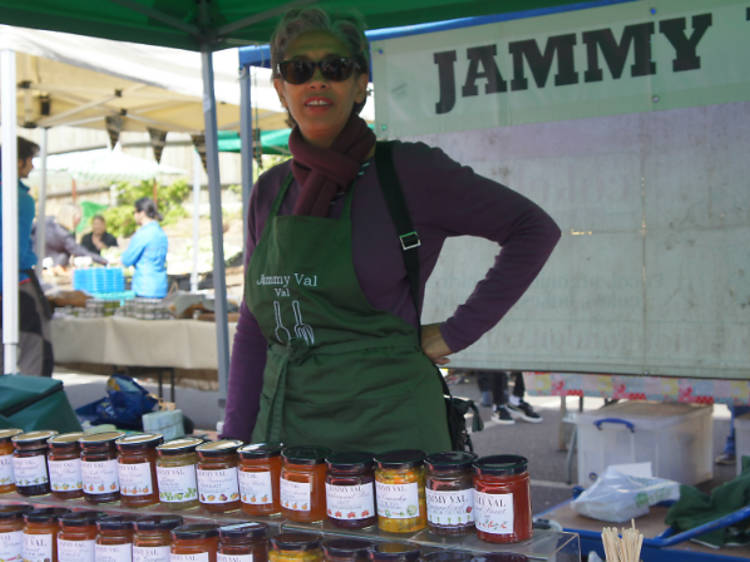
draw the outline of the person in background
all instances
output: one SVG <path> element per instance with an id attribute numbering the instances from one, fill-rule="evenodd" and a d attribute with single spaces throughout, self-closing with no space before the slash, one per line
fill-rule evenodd
<path id="1" fill-rule="evenodd" d="M 92 218 L 91 227 L 92 231 L 84 235 L 81 241 L 81 245 L 91 252 L 98 254 L 104 249 L 118 246 L 117 239 L 113 235 L 106 231 L 106 219 L 101 215 L 97 214 Z"/>
<path id="2" fill-rule="evenodd" d="M 137 297 L 154 298 L 164 298 L 168 291 L 168 284 L 166 266 L 166 260 L 168 248 L 168 238 L 159 224 L 162 218 L 153 200 L 144 196 L 135 202 L 134 216 L 136 223 L 139 227 L 131 239 L 127 248 L 122 254 L 120 259 L 123 266 L 134 266 L 135 270 L 131 287 Z"/>
<path id="3" fill-rule="evenodd" d="M 249 207 L 244 298 L 233 347 L 223 436 L 252 441 L 282 441 L 288 445 L 318 444 L 337 450 L 367 450 L 375 453 L 396 449 L 419 449 L 429 452 L 450 450 L 451 444 L 438 365 L 447 365 L 450 354 L 470 346 L 503 317 L 536 277 L 561 235 L 558 226 L 539 206 L 520 194 L 453 161 L 442 150 L 420 143 L 394 142 L 390 153 L 358 115 L 367 97 L 369 52 L 362 22 L 352 15 L 336 16 L 314 7 L 288 10 L 270 40 L 274 87 L 294 126 L 288 142 L 293 158 L 267 171 L 257 180 Z M 460 235 L 482 236 L 502 246 L 494 264 L 465 303 L 443 322 L 419 326 L 425 285 L 447 238 Z M 412 297 L 402 249 L 378 176 L 387 169 L 391 161 L 412 222 L 419 237 L 417 295 Z"/>
<path id="4" fill-rule="evenodd" d="M 533 407 L 523 399 L 525 394 L 525 385 L 522 371 L 517 371 L 477 371 L 477 381 L 482 394 L 481 405 L 487 407 L 491 405 L 493 409 L 491 419 L 499 424 L 514 424 L 516 419 L 532 423 L 539 423 L 544 420 L 538 413 L 534 411 Z M 513 378 L 513 392 L 509 394 L 509 376 Z"/>
<path id="5" fill-rule="evenodd" d="M 735 418 L 747 414 L 750 410 L 750 406 L 739 406 L 731 405 L 729 408 L 731 417 L 730 420 L 730 431 L 726 439 L 724 450 L 716 459 L 716 463 L 720 465 L 734 465 L 736 462 L 736 441 Z"/>
<path id="6" fill-rule="evenodd" d="M 54 364 L 53 351 L 49 333 L 49 322 L 51 311 L 33 270 L 37 258 L 33 250 L 32 234 L 32 226 L 35 213 L 35 202 L 23 181 L 33 169 L 33 159 L 39 151 L 39 145 L 21 137 L 17 137 L 18 174 L 18 255 L 19 285 L 18 305 L 19 327 L 18 373 L 28 375 L 51 376 Z M 5 246 L 2 240 L 2 204 L 0 199 L 0 265 L 2 261 L 2 253 Z M 0 356 L 0 364 L 3 373 L 9 373 L 3 364 L 4 352 Z M 2 270 L 0 266 L 0 296 L 2 292 Z M 2 329 L 2 315 L 0 310 L 0 337 Z M 3 189 L 9 188 L 3 183 Z"/>
<path id="7" fill-rule="evenodd" d="M 69 265 L 71 256 L 90 257 L 96 264 L 107 265 L 108 261 L 96 252 L 91 251 L 76 242 L 74 231 L 81 219 L 81 212 L 78 206 L 71 204 L 63 204 L 54 216 L 47 216 L 45 220 L 45 257 L 52 258 L 52 268 L 59 272 Z M 35 240 L 36 234 L 35 227 L 32 234 Z"/>

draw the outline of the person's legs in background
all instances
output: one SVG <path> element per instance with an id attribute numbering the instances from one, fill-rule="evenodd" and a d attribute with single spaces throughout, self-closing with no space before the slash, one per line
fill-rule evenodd
<path id="1" fill-rule="evenodd" d="M 525 385 L 522 371 L 514 371 L 510 373 L 514 380 L 514 386 L 513 393 L 509 396 L 508 409 L 513 418 L 518 418 L 524 421 L 532 423 L 539 423 L 543 421 L 542 417 L 536 413 L 531 405 L 523 400 L 525 393 Z"/>
<path id="2" fill-rule="evenodd" d="M 716 459 L 716 463 L 722 465 L 733 465 L 736 461 L 735 436 L 735 426 L 734 422 L 735 418 L 750 412 L 750 406 L 729 406 L 731 416 L 730 423 L 730 431 L 726 440 L 724 450 Z"/>
<path id="3" fill-rule="evenodd" d="M 488 371 L 477 371 L 477 382 L 481 395 L 480 405 L 483 407 L 488 407 L 492 406 L 492 374 Z M 471 372 L 467 372 L 468 375 Z"/>
<path id="4" fill-rule="evenodd" d="M 509 398 L 508 387 L 508 374 L 504 371 L 496 371 L 489 374 L 492 378 L 493 410 L 491 420 L 501 424 L 509 425 L 514 423 L 513 417 L 507 407 Z"/>

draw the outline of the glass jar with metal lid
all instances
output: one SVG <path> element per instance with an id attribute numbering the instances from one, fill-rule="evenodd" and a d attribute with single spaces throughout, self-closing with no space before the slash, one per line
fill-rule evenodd
<path id="1" fill-rule="evenodd" d="M 216 525 L 208 524 L 191 524 L 178 527 L 171 531 L 172 538 L 170 562 L 194 562 L 198 560 L 204 562 L 217 562 L 218 534 L 218 529 Z"/>
<path id="2" fill-rule="evenodd" d="M 133 527 L 135 516 L 129 515 L 113 515 L 97 520 L 96 524 L 98 533 L 95 546 L 95 560 L 105 560 L 109 562 L 132 562 Z"/>
<path id="3" fill-rule="evenodd" d="M 22 560 L 23 542 L 24 514 L 34 510 L 33 506 L 24 504 L 6 504 L 0 506 L 0 560 L 11 560 L 18 561 Z"/>
<path id="4" fill-rule="evenodd" d="M 133 554 L 133 562 L 169 562 L 170 558 L 171 538 L 171 531 L 183 524 L 183 517 L 176 515 L 151 515 L 140 517 L 134 521 Z"/>
<path id="5" fill-rule="evenodd" d="M 420 560 L 421 552 L 418 546 L 407 544 L 394 542 L 376 543 L 369 551 L 369 559 L 374 561 L 389 562 L 415 562 Z"/>
<path id="6" fill-rule="evenodd" d="M 111 431 L 85 435 L 78 440 L 81 447 L 81 470 L 84 498 L 90 503 L 96 504 L 116 501 L 120 498 L 117 456 L 114 442 L 125 434 L 121 432 Z"/>
<path id="7" fill-rule="evenodd" d="M 118 452 L 118 474 L 122 505 L 129 507 L 141 507 L 156 504 L 159 500 L 156 472 L 156 447 L 163 442 L 163 435 L 154 433 L 123 436 L 114 442 Z"/>
<path id="8" fill-rule="evenodd" d="M 376 455 L 375 460 L 376 499 L 379 529 L 389 532 L 402 533 L 415 532 L 426 527 L 425 475 L 423 464 L 425 453 L 420 450 L 407 449 L 391 451 Z"/>
<path id="9" fill-rule="evenodd" d="M 197 486 L 196 469 L 198 457 L 194 449 L 204 441 L 198 438 L 180 438 L 165 443 L 156 447 L 157 454 L 156 469 L 160 501 L 165 508 L 178 510 L 187 509 L 199 505 Z"/>
<path id="10" fill-rule="evenodd" d="M 244 561 L 257 562 L 266 562 L 268 558 L 267 535 L 267 527 L 264 523 L 248 522 L 219 527 L 219 538 L 217 558 L 217 562 L 240 562 Z"/>
<path id="11" fill-rule="evenodd" d="M 237 471 L 238 458 L 237 450 L 244 442 L 237 440 L 219 440 L 221 441 L 203 443 L 195 449 L 198 455 L 197 474 L 197 480 L 200 505 L 206 510 L 213 513 L 227 512 L 240 507 L 240 501 Z"/>
<path id="12" fill-rule="evenodd" d="M 58 561 L 56 539 L 60 529 L 58 522 L 59 517 L 70 512 L 65 508 L 38 508 L 24 514 L 23 548 L 23 559 L 30 561 L 45 560 Z"/>
<path id="13" fill-rule="evenodd" d="M 368 555 L 369 551 L 373 546 L 372 542 L 365 540 L 353 538 L 336 538 L 327 540 L 322 543 L 322 548 L 326 562 L 363 562 L 369 559 Z"/>
<path id="14" fill-rule="evenodd" d="M 97 536 L 96 521 L 107 516 L 104 512 L 93 511 L 81 511 L 67 513 L 59 517 L 58 521 L 60 528 L 57 538 L 58 562 L 91 562 L 95 560 L 95 544 Z"/>
<path id="15" fill-rule="evenodd" d="M 321 547 L 321 539 L 315 535 L 300 533 L 283 533 L 271 538 L 271 549 L 269 553 L 269 560 L 272 562 L 321 562 L 323 559 L 323 553 Z"/>
<path id="16" fill-rule="evenodd" d="M 69 499 L 83 497 L 79 439 L 85 434 L 81 432 L 72 432 L 53 436 L 47 440 L 48 450 L 48 466 L 51 492 L 54 497 L 61 499 Z"/>
<path id="17" fill-rule="evenodd" d="M 13 468 L 17 492 L 22 495 L 27 496 L 43 495 L 49 493 L 50 489 L 47 462 L 47 440 L 59 432 L 51 430 L 40 430 L 16 435 L 11 438 L 14 447 Z"/>
<path id="18" fill-rule="evenodd" d="M 421 558 L 422 562 L 489 562 L 489 558 L 485 558 L 485 553 L 476 557 L 473 553 L 467 551 L 451 550 L 438 550 L 422 554 Z"/>
<path id="19" fill-rule="evenodd" d="M 0 493 L 7 493 L 15 491 L 15 481 L 13 467 L 13 456 L 14 448 L 11 439 L 24 432 L 19 428 L 0 429 Z"/>
<path id="20" fill-rule="evenodd" d="M 280 512 L 279 482 L 281 469 L 281 448 L 279 444 L 256 443 L 243 446 L 238 449 L 239 460 L 238 473 L 238 479 L 242 509 L 247 514 L 251 516 L 276 514 Z"/>
<path id="21" fill-rule="evenodd" d="M 374 462 L 371 454 L 363 452 L 340 452 L 329 455 L 326 459 L 327 468 L 326 483 L 326 507 L 328 522 L 337 527 L 354 529 L 363 528 L 376 523 L 377 517 L 375 509 Z"/>
<path id="22" fill-rule="evenodd" d="M 451 451 L 428 455 L 425 460 L 426 474 L 426 502 L 428 526 L 432 532 L 443 535 L 468 533 L 474 531 L 473 478 L 473 463 L 477 458 L 476 454 L 460 451 Z"/>
<path id="23" fill-rule="evenodd" d="M 280 476 L 280 498 L 282 515 L 291 521 L 302 522 L 313 522 L 325 520 L 326 515 L 325 492 L 326 464 L 325 459 L 333 451 L 324 447 L 295 446 L 284 448 L 282 452 L 282 468 Z"/>
<path id="24" fill-rule="evenodd" d="M 475 524 L 478 537 L 483 540 L 499 543 L 519 542 L 532 537 L 532 524 L 530 494 L 530 484 L 527 458 L 514 455 L 495 455 L 479 458 L 474 464 L 474 480 Z"/>

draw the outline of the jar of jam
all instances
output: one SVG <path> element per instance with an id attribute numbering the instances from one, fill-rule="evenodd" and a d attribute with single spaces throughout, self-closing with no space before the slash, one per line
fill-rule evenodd
<path id="1" fill-rule="evenodd" d="M 375 524 L 377 519 L 375 507 L 374 468 L 372 454 L 360 452 L 341 452 L 332 454 L 327 457 L 326 493 L 327 517 L 329 522 L 336 527 L 355 529 L 363 528 Z"/>
<path id="2" fill-rule="evenodd" d="M 129 507 L 141 507 L 155 504 L 159 502 L 156 472 L 156 447 L 163 442 L 163 435 L 151 433 L 149 434 L 138 434 L 121 437 L 114 442 L 118 452 L 118 475 L 122 505 Z"/>
<path id="3" fill-rule="evenodd" d="M 208 512 L 221 513 L 240 508 L 240 501 L 237 468 L 238 463 L 237 450 L 243 443 L 238 440 L 219 440 L 221 441 L 203 443 L 195 449 L 198 455 L 197 474 L 197 480 L 200 505 Z"/>
<path id="4" fill-rule="evenodd" d="M 239 461 L 238 481 L 243 512 L 251 516 L 276 514 L 280 512 L 279 489 L 279 483 L 281 468 L 281 445 L 260 443 L 246 445 L 238 449 Z"/>
<path id="5" fill-rule="evenodd" d="M 47 440 L 48 450 L 48 466 L 51 492 L 54 497 L 61 499 L 71 499 L 83 496 L 80 462 L 80 452 L 79 439 L 85 435 L 81 431 L 53 436 Z"/>
<path id="6" fill-rule="evenodd" d="M 105 560 L 108 562 L 132 562 L 133 525 L 135 517 L 130 515 L 114 515 L 100 519 L 96 522 L 98 533 L 95 545 L 95 559 L 98 561 Z"/>
<path id="7" fill-rule="evenodd" d="M 283 533 L 271 538 L 271 549 L 269 553 L 269 560 L 272 562 L 321 562 L 323 558 L 320 538 L 316 536 L 302 533 Z"/>
<path id="8" fill-rule="evenodd" d="M 190 524 L 178 527 L 172 530 L 172 540 L 170 562 L 217 562 L 218 530 L 215 525 L 207 524 Z"/>
<path id="9" fill-rule="evenodd" d="M 485 557 L 484 553 L 480 556 L 475 557 L 471 552 L 452 550 L 440 550 L 422 554 L 422 562 L 470 562 L 475 561 L 488 562 Z"/>
<path id="10" fill-rule="evenodd" d="M 40 430 L 16 435 L 11 438 L 14 447 L 13 468 L 17 493 L 26 496 L 35 496 L 50 493 L 49 479 L 47 465 L 47 440 L 59 432 L 51 430 Z"/>
<path id="11" fill-rule="evenodd" d="M 369 552 L 369 558 L 374 561 L 391 562 L 415 562 L 420 560 L 421 554 L 420 550 L 417 546 L 406 544 L 393 542 L 377 543 Z"/>
<path id="12" fill-rule="evenodd" d="M 322 543 L 322 548 L 326 562 L 363 562 L 368 560 L 369 549 L 374 545 L 369 541 L 351 538 L 337 538 L 327 540 Z"/>
<path id="13" fill-rule="evenodd" d="M 267 535 L 267 527 L 264 523 L 248 522 L 219 528 L 219 538 L 217 562 L 267 562 L 268 558 Z"/>
<path id="14" fill-rule="evenodd" d="M 497 455 L 479 458 L 474 464 L 474 481 L 475 523 L 478 537 L 489 542 L 502 543 L 517 542 L 529 539 L 532 535 L 532 527 L 529 474 L 527 470 L 528 462 L 524 457 L 512 455 Z"/>
<path id="15" fill-rule="evenodd" d="M 199 505 L 196 472 L 196 468 L 198 457 L 194 449 L 204 441 L 198 438 L 182 438 L 169 441 L 156 447 L 157 455 L 156 468 L 159 499 L 165 508 L 178 510 L 187 509 Z"/>
<path id="16" fill-rule="evenodd" d="M 16 436 L 22 433 L 21 429 L 12 428 L 0 430 L 0 493 L 7 493 L 15 491 L 15 483 L 13 467 L 13 456 L 14 448 L 11 439 Z"/>
<path id="17" fill-rule="evenodd" d="M 324 520 L 326 516 L 325 491 L 326 466 L 325 458 L 332 453 L 330 449 L 323 447 L 296 446 L 284 448 L 282 452 L 282 467 L 280 477 L 280 492 L 281 512 L 284 517 L 294 522 L 315 522 Z"/>
<path id="18" fill-rule="evenodd" d="M 81 447 L 81 469 L 84 497 L 88 502 L 96 504 L 116 501 L 120 498 L 117 457 L 114 442 L 125 434 L 115 431 L 84 435 L 78 440 Z"/>
<path id="19" fill-rule="evenodd" d="M 59 517 L 58 521 L 60 528 L 57 538 L 58 562 L 95 562 L 95 546 L 97 535 L 96 521 L 103 518 L 107 515 L 97 511 L 80 511 L 67 513 Z"/>
<path id="20" fill-rule="evenodd" d="M 54 562 L 58 560 L 56 539 L 59 531 L 58 518 L 70 511 L 64 508 L 41 508 L 24 513 L 23 550 L 23 560 L 31 562 L 41 562 L 49 560 Z"/>
<path id="21" fill-rule="evenodd" d="M 171 545 L 171 531 L 184 523 L 180 515 L 151 515 L 138 518 L 134 522 L 133 555 L 133 562 L 169 562 Z"/>
<path id="22" fill-rule="evenodd" d="M 436 534 L 447 535 L 465 534 L 474 530 L 473 497 L 473 463 L 477 458 L 476 454 L 460 451 L 431 454 L 425 458 L 426 476 L 426 495 L 427 523 L 430 530 Z"/>
<path id="23" fill-rule="evenodd" d="M 24 504 L 7 504 L 5 505 L 0 505 L 0 560 L 17 561 L 22 561 L 23 545 L 24 514 L 33 510 L 32 506 Z"/>
<path id="24" fill-rule="evenodd" d="M 420 450 L 407 449 L 388 452 L 375 456 L 376 468 L 375 474 L 376 486 L 376 498 L 379 529 L 386 532 L 405 533 L 413 532 L 426 528 L 425 475 L 423 464 L 425 453 Z"/>

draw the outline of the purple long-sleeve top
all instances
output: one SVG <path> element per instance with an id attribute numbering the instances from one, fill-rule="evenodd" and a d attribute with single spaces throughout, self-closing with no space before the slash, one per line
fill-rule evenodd
<path id="1" fill-rule="evenodd" d="M 468 298 L 440 327 L 443 338 L 454 353 L 471 345 L 498 322 L 521 296 L 539 272 L 560 237 L 560 230 L 550 216 L 526 197 L 453 161 L 442 150 L 419 143 L 396 143 L 393 149 L 393 161 L 415 229 L 419 234 L 420 310 L 427 280 L 434 268 L 445 239 L 452 236 L 467 235 L 479 236 L 498 243 L 501 248 L 493 265 Z M 374 308 L 390 312 L 417 327 L 417 316 L 397 235 L 380 187 L 376 169 L 372 164 L 356 182 L 351 208 L 353 261 L 356 274 L 364 294 Z M 267 343 L 253 314 L 246 306 L 242 306 L 232 350 L 223 436 L 249 441 L 257 414 L 265 364 Z M 248 220 L 247 256 L 250 260 L 261 235 L 272 204 L 283 182 L 290 172 L 290 163 L 286 162 L 271 169 L 259 178 L 251 197 Z M 293 180 L 278 213 L 289 215 L 301 189 Z M 344 205 L 342 197 L 332 205 L 330 217 L 338 217 Z"/>

